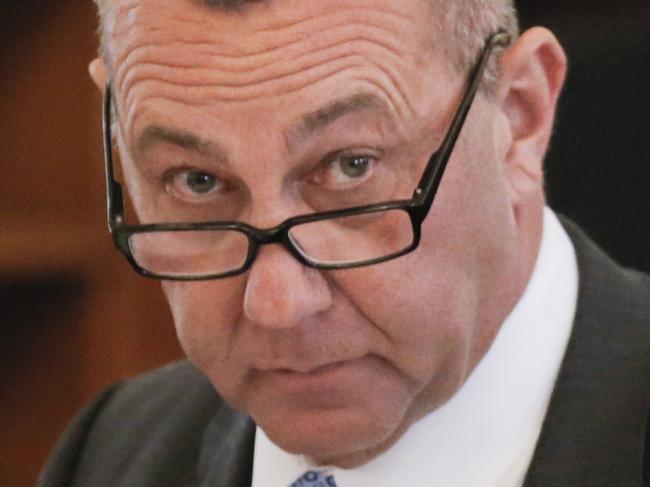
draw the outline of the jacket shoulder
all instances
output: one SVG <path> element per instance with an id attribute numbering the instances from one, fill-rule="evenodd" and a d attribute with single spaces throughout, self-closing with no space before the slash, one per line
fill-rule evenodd
<path id="1" fill-rule="evenodd" d="M 600 249 L 576 226 L 564 219 L 563 224 L 574 244 L 579 272 L 579 287 L 577 307 L 573 329 L 525 485 L 531 487 L 554 485 L 627 486 L 641 487 L 648 479 L 648 409 L 650 402 L 650 278 L 645 274 L 620 266 Z"/>
<path id="2" fill-rule="evenodd" d="M 114 385 L 105 390 L 75 418 L 58 443 L 41 477 L 39 485 L 46 487 L 80 485 L 86 486 L 115 485 L 182 485 L 194 474 L 201 450 L 205 432 L 212 420 L 221 415 L 223 421 L 237 421 L 240 416 L 225 405 L 209 381 L 187 361 L 181 361 Z"/>

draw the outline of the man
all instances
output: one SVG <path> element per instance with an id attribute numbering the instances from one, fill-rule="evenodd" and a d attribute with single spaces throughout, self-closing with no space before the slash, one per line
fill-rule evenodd
<path id="1" fill-rule="evenodd" d="M 537 486 L 565 485 L 642 486 L 647 465 L 649 279 L 615 266 L 567 221 L 564 228 L 544 205 L 542 166 L 566 69 L 563 51 L 551 32 L 537 27 L 519 36 L 510 1 L 399 0 L 295 1 L 115 0 L 101 2 L 103 56 L 91 64 L 91 76 L 105 95 L 109 226 L 117 244 L 138 272 L 161 279 L 183 348 L 190 360 L 110 388 L 70 427 L 41 478 L 41 485 L 199 485 L 232 486 L 351 485 Z M 119 147 L 126 190 L 122 195 L 111 154 L 111 136 Z M 124 197 L 129 197 L 141 225 L 123 214 Z"/>

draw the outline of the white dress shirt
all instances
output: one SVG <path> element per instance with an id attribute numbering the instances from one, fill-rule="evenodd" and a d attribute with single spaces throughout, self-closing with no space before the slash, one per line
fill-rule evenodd
<path id="1" fill-rule="evenodd" d="M 573 245 L 557 218 L 550 209 L 546 208 L 541 246 L 532 276 L 523 294 L 503 324 L 493 344 L 460 390 L 444 405 L 417 422 L 387 451 L 360 467 L 346 470 L 333 467 L 315 467 L 307 457 L 287 453 L 275 446 L 259 427 L 256 434 L 253 471 L 253 487 L 287 487 L 307 470 L 314 469 L 326 470 L 333 474 L 338 487 L 419 486 L 464 487 L 521 487 L 532 457 L 571 332 L 576 305 L 578 284 L 577 265 Z"/>

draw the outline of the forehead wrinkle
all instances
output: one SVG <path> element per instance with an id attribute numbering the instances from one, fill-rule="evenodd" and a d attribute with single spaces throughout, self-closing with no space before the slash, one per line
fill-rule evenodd
<path id="1" fill-rule="evenodd" d="M 332 11 L 293 21 L 285 28 L 278 27 L 251 29 L 250 22 L 237 21 L 227 29 L 216 30 L 212 16 L 208 15 L 199 16 L 188 11 L 165 13 L 165 9 L 156 8 L 148 17 L 145 6 L 132 4 L 116 17 L 125 20 L 120 23 L 116 20 L 112 38 L 131 38 L 132 42 L 148 34 L 154 34 L 164 41 L 177 40 L 184 43 L 192 43 L 197 35 L 203 35 L 209 39 L 208 43 L 212 48 L 222 46 L 222 50 L 214 49 L 212 54 L 221 56 L 229 62 L 254 56 L 285 47 L 289 44 L 303 40 L 313 40 L 314 32 L 323 31 L 323 22 L 328 23 L 325 31 L 346 25 L 353 25 L 357 28 L 363 25 L 383 31 L 383 37 L 391 34 L 399 39 L 404 37 L 404 26 L 397 23 L 394 19 L 404 20 L 408 18 L 395 13 L 377 9 L 349 8 Z M 284 30 L 284 36 L 277 36 L 277 30 Z M 288 42 L 283 39 L 287 36 L 296 38 Z M 128 14 L 136 10 L 145 12 L 138 14 Z M 263 16 L 260 21 L 269 22 Z M 187 29 L 177 29 L 186 25 Z M 127 51 L 133 50 L 132 46 Z"/>
<path id="2" fill-rule="evenodd" d="M 282 36 L 267 35 L 262 37 L 245 33 L 246 42 L 242 42 L 242 37 L 232 38 L 245 28 L 238 29 L 235 33 L 218 31 L 205 15 L 193 22 L 187 16 L 179 18 L 153 13 L 149 23 L 156 21 L 155 15 L 159 16 L 164 27 L 147 28 L 145 22 L 140 33 L 129 32 L 120 59 L 122 68 L 116 80 L 118 85 L 122 85 L 122 79 L 134 64 L 151 62 L 187 70 L 190 64 L 202 65 L 221 74 L 241 73 L 250 78 L 256 77 L 269 66 L 282 66 L 287 63 L 278 62 L 288 59 L 294 60 L 309 56 L 314 52 L 329 47 L 339 47 L 357 40 L 365 39 L 386 50 L 385 54 L 392 53 L 397 60 L 408 56 L 404 49 L 404 33 L 397 34 L 400 26 L 393 22 L 387 22 L 385 14 L 379 16 L 377 11 L 368 9 L 347 9 L 348 12 L 329 14 L 332 18 L 323 29 L 319 24 L 316 33 L 310 22 L 318 20 L 321 25 L 323 18 L 302 20 L 297 24 L 299 29 Z M 193 51 L 187 55 L 177 54 L 184 44 Z M 170 44 L 171 49 L 166 52 L 160 48 Z M 217 84 L 219 80 L 208 79 L 208 83 Z M 349 12 L 357 13 L 350 19 Z M 174 30 L 175 25 L 182 27 Z M 233 86 L 238 83 L 230 81 Z"/>
<path id="3" fill-rule="evenodd" d="M 227 73 L 245 73 L 272 65 L 288 57 L 292 59 L 307 56 L 315 52 L 343 45 L 349 42 L 365 40 L 385 49 L 387 53 L 392 53 L 398 60 L 406 54 L 396 43 L 392 42 L 380 32 L 373 32 L 378 28 L 365 24 L 348 24 L 333 27 L 323 36 L 324 40 L 317 44 L 311 39 L 311 46 L 302 39 L 291 39 L 275 46 L 268 46 L 261 50 L 244 55 L 238 54 L 230 54 L 217 49 L 218 44 L 211 41 L 199 41 L 194 38 L 164 35 L 152 39 L 142 35 L 138 40 L 142 41 L 141 45 L 125 48 L 125 55 L 118 59 L 122 64 L 134 64 L 139 62 L 140 58 L 163 57 L 155 48 L 165 46 L 173 48 L 188 46 L 192 48 L 194 55 L 198 55 L 201 59 L 210 60 L 214 66 Z M 174 59 L 166 62 L 171 66 L 190 67 L 196 64 L 196 60 L 180 59 L 176 56 L 170 56 Z M 307 49 L 301 46 L 307 43 Z"/>
<path id="4" fill-rule="evenodd" d="M 147 105 L 152 105 L 156 107 L 160 107 L 160 101 L 175 103 L 179 105 L 195 107 L 203 107 L 207 104 L 194 100 L 188 100 L 169 94 L 165 96 L 158 94 L 147 94 L 137 99 L 137 105 L 132 99 L 137 97 L 130 93 L 127 97 L 125 101 L 128 110 L 124 110 L 124 118 L 119 116 L 120 112 L 118 110 L 118 124 L 123 134 L 133 134 L 137 125 L 138 120 L 149 113 L 146 108 Z M 158 109 L 154 109 L 152 113 L 157 113 Z M 134 148 L 134 144 L 131 142 L 131 148 Z"/>
<path id="5" fill-rule="evenodd" d="M 305 59 L 304 63 L 287 70 L 268 72 L 261 76 L 254 72 L 249 76 L 240 76 L 224 79 L 220 73 L 215 73 L 208 68 L 186 68 L 172 76 L 162 72 L 169 66 L 153 63 L 144 63 L 140 65 L 138 71 L 130 73 L 123 77 L 118 77 L 117 82 L 121 90 L 128 91 L 138 82 L 156 79 L 171 86 L 175 86 L 187 88 L 211 88 L 217 91 L 228 89 L 238 89 L 257 88 L 266 92 L 273 91 L 273 85 L 280 83 L 285 83 L 290 86 L 298 77 L 308 80 L 322 72 L 330 72 L 334 67 L 356 65 L 360 68 L 371 69 L 378 68 L 360 53 L 353 52 L 335 56 L 329 56 L 325 59 Z M 389 73 L 383 69 L 383 73 Z"/>
<path id="6" fill-rule="evenodd" d="M 247 102 L 254 101 L 254 95 L 248 96 L 238 90 L 232 92 L 240 96 L 228 96 L 222 89 L 220 93 L 215 93 L 214 87 L 208 86 L 199 90 L 194 88 L 194 97 L 183 96 L 182 91 L 166 82 L 154 78 L 141 81 L 141 86 L 134 86 L 129 92 L 124 102 L 129 109 L 124 111 L 128 128 L 127 133 L 131 133 L 130 129 L 135 126 L 134 117 L 139 117 L 142 107 L 148 100 L 153 99 L 157 103 L 160 98 L 182 105 L 201 107 L 214 103 L 233 102 Z M 382 80 L 375 76 L 365 76 L 355 70 L 356 66 L 343 66 L 340 70 L 341 74 L 353 68 L 352 76 L 346 79 L 345 86 L 358 86 L 367 92 L 369 86 L 372 91 L 377 92 L 386 97 L 388 105 L 397 116 L 402 119 L 405 115 L 403 108 L 405 97 L 395 89 L 394 84 L 386 80 Z M 262 92 L 262 97 L 268 99 L 288 93 L 293 90 L 300 90 L 303 86 L 287 86 L 283 84 L 284 90 L 276 93 Z M 146 84 L 152 83 L 158 85 L 154 95 Z M 301 79 L 304 86 L 311 85 L 313 80 L 307 79 Z M 336 72 L 327 74 L 332 77 L 336 76 Z M 181 90 L 187 89 L 184 86 L 180 86 Z"/>
<path id="7" fill-rule="evenodd" d="M 177 71 L 174 77 L 168 76 L 163 79 L 164 67 L 153 63 L 144 63 L 136 70 L 128 70 L 129 74 L 127 79 L 122 79 L 121 91 L 129 93 L 127 103 L 131 103 L 136 84 L 146 84 L 154 82 L 163 88 L 163 95 L 173 97 L 185 94 L 192 90 L 196 104 L 204 104 L 214 101 L 243 101 L 266 97 L 271 98 L 299 90 L 311 84 L 329 79 L 350 70 L 357 70 L 356 80 L 366 79 L 386 94 L 391 101 L 395 110 L 400 112 L 399 105 L 406 105 L 407 110 L 414 111 L 401 78 L 408 68 L 377 62 L 377 59 L 385 59 L 384 53 L 375 51 L 371 59 L 363 48 L 366 40 L 346 44 L 354 46 L 347 51 L 358 54 L 352 54 L 330 59 L 308 58 L 311 62 L 306 66 L 300 66 L 289 73 L 280 73 L 275 76 L 268 76 L 263 80 L 255 79 L 247 83 L 240 77 L 236 78 L 237 83 L 230 83 L 214 78 L 220 75 L 206 68 L 188 69 Z M 328 51 L 320 54 L 329 57 L 335 53 Z M 381 75 L 374 80 L 370 70 Z M 186 97 L 188 104 L 193 97 Z"/>
<path id="8" fill-rule="evenodd" d="M 382 15 L 372 19 L 359 22 L 344 18 L 336 25 L 327 24 L 326 29 L 312 36 L 325 41 L 314 47 L 311 37 L 305 41 L 296 30 L 296 38 L 281 37 L 279 47 L 267 46 L 263 53 L 255 52 L 246 55 L 232 54 L 229 46 L 217 35 L 212 42 L 197 41 L 195 37 L 188 38 L 187 46 L 199 52 L 208 61 L 205 68 L 190 68 L 183 55 L 170 59 L 159 59 L 158 44 L 166 44 L 170 35 L 169 31 L 159 28 L 147 30 L 146 41 L 152 41 L 150 46 L 136 46 L 123 52 L 125 60 L 119 75 L 123 91 L 132 94 L 134 85 L 155 82 L 165 86 L 164 97 L 176 98 L 182 103 L 203 105 L 216 101 L 229 101 L 240 102 L 258 99 L 262 97 L 271 98 L 302 89 L 320 81 L 349 73 L 358 82 L 372 84 L 386 95 L 396 113 L 405 105 L 408 110 L 413 109 L 404 87 L 400 82 L 400 68 L 412 54 L 404 52 L 405 39 L 385 25 Z M 269 73 L 265 68 L 279 64 L 276 59 L 295 59 L 295 54 L 307 61 L 313 60 L 314 51 L 324 52 L 325 59 L 321 62 L 309 62 L 290 71 L 283 63 L 284 72 Z M 320 44 L 332 46 L 332 51 L 344 44 L 352 54 L 348 56 L 329 56 Z M 310 18 L 292 23 L 299 31 L 318 19 Z M 400 63 L 382 66 L 387 54 Z M 364 42 L 380 48 L 368 51 Z M 369 9 L 358 9 L 356 13 L 363 12 L 378 13 Z M 267 74 L 265 79 L 260 80 L 259 73 Z M 247 42 L 238 42 L 239 46 L 249 46 Z M 354 73 L 358 68 L 369 68 L 364 71 Z M 190 93 L 201 95 L 197 97 L 185 96 Z M 336 20 L 338 13 L 334 12 L 330 16 Z M 133 70 L 129 68 L 137 65 L 141 69 Z M 175 37 L 177 44 L 184 44 Z M 373 71 L 381 75 L 373 77 Z M 154 62 L 145 62 L 152 57 Z M 166 72 L 166 67 L 175 67 Z M 129 95 L 130 104 L 134 97 Z M 226 80 L 220 79 L 226 73 Z"/>
<path id="9" fill-rule="evenodd" d="M 235 57 L 254 55 L 268 48 L 273 49 L 282 45 L 285 37 L 313 41 L 314 35 L 347 25 L 354 25 L 358 27 L 364 25 L 383 31 L 383 35 L 391 35 L 398 39 L 402 39 L 407 35 L 413 36 L 416 32 L 412 29 L 405 29 L 403 22 L 416 20 L 398 12 L 375 7 L 350 7 L 346 5 L 336 5 L 336 2 L 321 4 L 306 2 L 288 7 L 279 5 L 283 2 L 273 2 L 269 5 L 278 5 L 276 11 L 248 17 L 230 23 L 229 28 L 219 31 L 224 42 L 223 44 L 235 49 Z M 208 30 L 212 35 L 215 31 L 212 25 Z"/>
<path id="10" fill-rule="evenodd" d="M 255 32 L 269 33 L 290 28 L 310 22 L 316 22 L 329 17 L 344 16 L 348 16 L 352 15 L 353 18 L 367 20 L 371 19 L 381 21 L 386 25 L 390 20 L 409 21 L 413 19 L 396 10 L 391 10 L 373 5 L 373 7 L 347 7 L 343 9 L 339 6 L 333 5 L 331 10 L 320 11 L 317 13 L 308 14 L 309 16 L 305 18 L 297 18 L 288 21 L 284 20 L 256 29 Z"/>
<path id="11" fill-rule="evenodd" d="M 197 26 L 190 20 L 186 21 L 174 18 L 172 22 L 178 24 L 184 23 L 192 27 L 190 35 L 187 31 L 182 31 L 171 34 L 169 28 L 152 28 L 145 29 L 138 35 L 132 35 L 130 44 L 136 44 L 139 40 L 153 46 L 167 44 L 189 45 L 205 47 L 204 54 L 225 61 L 224 66 L 242 65 L 246 69 L 245 63 L 254 62 L 259 57 L 272 52 L 276 53 L 279 58 L 286 55 L 287 48 L 308 42 L 313 42 L 316 35 L 322 37 L 334 37 L 331 41 L 327 40 L 319 47 L 326 47 L 337 43 L 337 33 L 349 31 L 359 38 L 363 28 L 368 34 L 377 31 L 375 42 L 384 44 L 386 48 L 395 52 L 399 51 L 396 44 L 390 42 L 390 36 L 396 32 L 380 22 L 375 22 L 368 18 L 350 20 L 342 19 L 328 25 L 325 29 L 320 28 L 316 34 L 314 29 L 304 29 L 305 20 L 299 22 L 302 28 L 285 33 L 285 37 L 271 36 L 260 36 L 258 32 L 252 32 L 252 36 L 257 36 L 263 38 L 247 37 L 246 42 L 242 42 L 243 36 L 239 38 L 231 38 L 233 34 L 225 33 L 220 37 L 214 36 L 214 29 L 210 28 L 206 35 L 211 39 L 202 41 L 197 40 Z M 137 52 L 140 47 L 127 45 L 126 51 L 130 54 Z M 147 34 L 152 34 L 155 39 L 147 39 Z M 234 68 L 235 73 L 241 68 Z M 268 32 L 264 30 L 259 32 Z"/>
<path id="12" fill-rule="evenodd" d="M 223 96 L 215 100 L 213 90 L 208 87 L 202 90 L 204 94 L 201 98 L 197 96 L 184 98 L 176 96 L 173 91 L 159 90 L 156 95 L 146 94 L 138 99 L 137 86 L 127 95 L 126 104 L 129 108 L 126 118 L 127 128 L 126 133 L 131 133 L 131 129 L 136 125 L 136 120 L 142 113 L 142 107 L 149 100 L 159 101 L 161 97 L 166 101 L 171 101 L 183 105 L 189 105 L 197 107 L 203 107 L 215 102 L 222 103 L 226 101 L 237 102 L 237 101 L 250 102 L 251 98 L 240 99 L 232 98 L 225 100 Z M 387 114 L 395 114 L 395 119 L 402 119 L 405 115 L 401 107 L 399 94 L 394 93 L 391 86 L 382 84 L 375 77 L 364 77 L 357 74 L 345 81 L 348 86 L 359 86 L 358 92 L 377 92 L 386 97 L 386 102 L 377 95 L 372 95 L 374 99 L 372 103 L 368 100 L 363 100 L 369 107 L 376 104 L 377 109 L 381 107 L 383 112 Z M 285 93 L 278 93 L 272 96 L 267 93 L 262 96 L 267 100 Z M 311 80 L 304 80 L 305 85 L 311 84 Z M 149 82 L 161 83 L 162 82 L 150 80 Z M 342 72 L 347 70 L 349 68 L 343 68 Z M 145 94 L 150 90 L 144 90 Z M 285 140 L 291 138 L 287 136 Z M 138 106 L 134 105 L 136 101 Z"/>
<path id="13" fill-rule="evenodd" d="M 182 104 L 200 106 L 216 102 L 251 102 L 261 99 L 271 99 L 296 92 L 320 82 L 324 79 L 332 79 L 349 71 L 358 69 L 361 65 L 356 59 L 345 58 L 324 66 L 318 66 L 312 69 L 307 73 L 301 73 L 292 76 L 288 79 L 278 78 L 268 80 L 261 84 L 251 84 L 247 86 L 216 86 L 212 83 L 207 82 L 200 85 L 188 81 L 163 79 L 154 72 L 144 73 L 133 79 L 121 91 L 125 94 L 123 101 L 127 107 L 142 101 L 154 84 L 158 94 L 148 96 L 152 98 L 159 97 L 176 101 Z"/>
<path id="14" fill-rule="evenodd" d="M 161 67 L 157 65 L 143 66 L 122 80 L 120 90 L 127 95 L 127 103 L 131 103 L 133 96 L 139 85 L 157 83 L 165 96 L 173 96 L 174 90 L 177 95 L 192 95 L 186 98 L 199 97 L 207 100 L 242 101 L 273 97 L 297 91 L 319 82 L 335 81 L 336 76 L 348 71 L 371 71 L 376 73 L 378 78 L 383 78 L 387 85 L 384 89 L 395 91 L 391 86 L 393 78 L 387 72 L 368 62 L 367 58 L 360 54 L 351 54 L 328 60 L 327 62 L 313 62 L 306 66 L 288 72 L 269 75 L 261 80 L 239 80 L 235 82 L 226 82 L 214 78 L 214 74 L 203 70 L 190 70 L 173 77 L 161 75 Z M 370 72 L 365 75 L 370 79 Z M 197 82 L 198 77 L 203 78 Z"/>
<path id="15" fill-rule="evenodd" d="M 221 77 L 225 78 L 222 84 L 236 86 L 240 83 L 258 79 L 263 82 L 265 76 L 270 77 L 291 73 L 289 69 L 296 71 L 310 67 L 319 62 L 324 62 L 344 48 L 351 53 L 357 52 L 365 54 L 362 43 L 370 43 L 370 48 L 382 50 L 382 57 L 387 55 L 396 62 L 401 62 L 406 54 L 397 43 L 391 41 L 385 33 L 363 24 L 349 24 L 342 26 L 337 26 L 320 33 L 319 40 L 306 42 L 302 39 L 291 39 L 275 48 L 267 48 L 264 52 L 241 57 L 227 56 L 215 52 L 214 44 L 198 41 L 194 38 L 183 41 L 176 38 L 173 42 L 157 36 L 141 36 L 127 45 L 123 55 L 119 60 L 120 68 L 116 82 L 121 85 L 122 78 L 126 77 L 134 66 L 158 65 L 162 67 L 177 68 L 183 73 L 176 73 L 176 76 L 189 73 L 193 66 L 199 65 L 204 67 L 194 69 L 193 79 L 207 78 L 210 84 L 219 83 Z M 192 51 L 190 55 L 182 56 L 177 53 L 184 47 Z M 291 59 L 292 67 L 281 61 Z M 167 51 L 161 49 L 162 45 L 170 47 Z M 200 75 L 209 72 L 210 76 Z"/>

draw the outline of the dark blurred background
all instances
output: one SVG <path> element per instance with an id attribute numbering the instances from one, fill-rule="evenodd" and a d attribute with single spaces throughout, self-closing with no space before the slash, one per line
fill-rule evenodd
<path id="1" fill-rule="evenodd" d="M 106 384 L 181 356 L 169 314 L 156 283 L 137 277 L 112 247 L 105 228 L 99 96 L 86 73 L 97 46 L 95 11 L 91 0 L 24 0 L 0 4 L 0 305 L 3 311 L 0 334 L 0 486 L 33 486 L 42 463 L 71 416 Z M 650 112 L 650 1 L 601 2 L 519 1 L 523 26 L 544 25 L 555 31 L 567 50 L 571 64 L 567 87 L 561 101 L 555 138 L 547 161 L 547 184 L 550 205 L 579 223 L 622 264 L 650 270 Z"/>
<path id="2" fill-rule="evenodd" d="M 650 271 L 650 0 L 603 1 L 519 1 L 523 26 L 544 25 L 552 29 L 565 47 L 570 63 L 566 88 L 560 103 L 555 136 L 546 163 L 547 194 L 550 206 L 576 221 L 621 264 Z"/>

